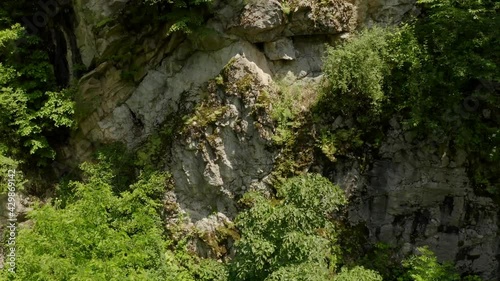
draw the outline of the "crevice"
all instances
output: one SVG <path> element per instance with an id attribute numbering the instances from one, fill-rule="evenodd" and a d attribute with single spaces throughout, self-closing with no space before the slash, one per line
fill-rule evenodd
<path id="1" fill-rule="evenodd" d="M 56 82 L 59 87 L 68 87 L 72 82 L 72 81 L 81 77 L 86 69 L 81 67 L 83 64 L 74 33 L 75 28 L 74 24 L 76 20 L 73 9 L 71 5 L 67 5 L 58 7 L 58 12 L 51 18 L 49 23 L 44 29 L 41 34 L 41 38 L 46 42 L 49 59 L 54 68 L 54 73 Z"/>
<path id="2" fill-rule="evenodd" d="M 144 124 L 141 118 L 137 116 L 137 114 L 133 111 L 130 108 L 126 103 L 125 105 L 129 111 L 131 115 L 134 126 L 141 129 L 141 130 L 144 129 Z"/>

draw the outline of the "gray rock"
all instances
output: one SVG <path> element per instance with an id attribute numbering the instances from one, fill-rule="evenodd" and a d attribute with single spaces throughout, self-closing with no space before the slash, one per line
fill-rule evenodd
<path id="1" fill-rule="evenodd" d="M 265 73 L 252 62 L 238 54 L 231 62 L 229 70 L 225 72 L 228 76 L 224 78 L 230 84 L 229 89 L 238 84 L 241 79 L 247 77 L 252 77 L 254 82 L 249 90 L 243 91 L 237 88 L 215 96 L 213 101 L 222 104 L 226 104 L 226 112 L 219 117 L 216 121 L 203 127 L 199 127 L 193 123 L 191 129 L 179 136 L 178 140 L 172 145 L 169 169 L 174 177 L 176 184 L 174 192 L 182 209 L 188 213 L 193 222 L 199 221 L 206 217 L 215 210 L 232 219 L 236 214 L 236 200 L 251 188 L 255 188 L 270 172 L 273 166 L 274 153 L 265 148 L 270 142 L 265 133 L 254 125 L 259 122 L 252 113 L 255 108 L 257 95 L 269 85 L 269 76 Z M 197 150 L 187 149 L 194 146 Z"/>
<path id="2" fill-rule="evenodd" d="M 309 35 L 318 34 L 337 34 L 354 31 L 357 19 L 356 7 L 347 1 L 339 1 L 330 0 L 326 1 L 299 1 L 293 11 L 289 16 L 289 22 L 285 30 L 285 35 L 288 36 Z"/>
<path id="3" fill-rule="evenodd" d="M 175 187 L 168 195 L 180 214 L 187 213 L 191 219 L 185 224 L 208 233 L 237 215 L 236 201 L 246 190 L 259 190 L 269 194 L 268 185 L 276 154 L 270 147 L 273 124 L 255 103 L 257 99 L 277 77 L 287 77 L 291 82 L 306 86 L 321 80 L 322 60 L 326 44 L 345 38 L 362 25 L 394 24 L 415 11 L 414 0 L 296 1 L 294 7 L 283 7 L 280 1 L 255 0 L 245 5 L 240 1 L 216 0 L 215 14 L 205 26 L 213 31 L 202 38 L 187 40 L 182 36 L 165 37 L 165 27 L 160 28 L 153 37 L 132 39 L 119 25 L 102 24 L 122 9 L 127 1 L 74 0 L 76 23 L 75 34 L 84 64 L 88 66 L 99 60 L 106 60 L 119 51 L 136 46 L 133 55 L 139 70 L 134 76 L 134 84 L 122 80 L 122 70 L 111 62 L 103 63 L 79 81 L 79 101 L 89 110 L 81 118 L 79 130 L 70 141 L 70 148 L 62 148 L 66 155 L 82 160 L 89 155 L 93 143 L 120 141 L 135 149 L 169 117 L 192 111 L 207 94 L 207 82 L 219 75 L 225 75 L 226 90 L 215 93 L 211 100 L 225 109 L 214 120 L 198 127 L 193 123 L 190 131 L 177 132 L 163 160 L 169 159 L 166 169 L 174 175 Z M 453 154 L 448 150 L 440 151 L 439 145 L 443 146 L 439 139 L 415 142 L 416 134 L 405 130 L 394 118 L 386 140 L 379 149 L 380 159 L 372 161 L 365 172 L 355 160 L 337 161 L 333 180 L 343 187 L 350 198 L 349 217 L 352 223 L 366 223 L 372 241 L 384 241 L 401 247 L 400 257 L 427 243 L 437 253 L 440 260 L 455 260 L 460 272 L 476 271 L 487 280 L 497 280 L 499 247 L 497 210 L 492 201 L 474 194 L 467 176 L 467 154 L 460 150 Z M 339 118 L 334 122 L 335 126 L 351 126 L 352 120 Z M 264 43 L 264 52 L 258 49 L 259 43 Z M 322 171 L 321 165 L 315 165 L 314 170 Z M 240 81 L 250 81 L 249 85 L 241 85 Z"/>
<path id="4" fill-rule="evenodd" d="M 495 206 L 490 198 L 476 196 L 472 190 L 466 170 L 466 155 L 462 150 L 447 156 L 456 160 L 456 165 L 447 164 L 440 161 L 427 161 L 437 156 L 438 151 L 433 148 L 433 140 L 425 140 L 417 144 L 410 144 L 411 138 L 406 141 L 400 138 L 402 132 L 389 132 L 387 141 L 380 147 L 380 152 L 384 159 L 372 162 L 372 168 L 353 185 L 345 186 L 345 173 L 338 172 L 336 181 L 349 190 L 351 197 L 350 217 L 353 222 L 365 222 L 370 232 L 372 241 L 381 241 L 401 247 L 401 256 L 406 253 L 410 245 L 414 248 L 427 244 L 436 254 L 440 261 L 449 261 L 456 262 L 457 268 L 462 272 L 474 272 L 481 275 L 486 280 L 497 280 L 499 263 L 496 255 L 500 254 L 498 232 L 498 219 Z M 350 164 L 344 163 L 338 167 L 339 172 Z M 393 130 L 399 130 L 398 126 L 393 126 Z"/>
<path id="5" fill-rule="evenodd" d="M 279 1 L 275 0 L 259 0 L 245 6 L 240 16 L 235 20 L 236 22 L 229 29 L 231 33 L 236 34 L 243 37 L 250 42 L 269 42 L 275 40 L 283 30 L 285 27 L 285 18 Z"/>
<path id="6" fill-rule="evenodd" d="M 295 51 L 292 40 L 287 38 L 282 38 L 272 42 L 268 42 L 264 44 L 264 51 L 267 57 L 271 60 L 292 60 L 296 59 Z"/>

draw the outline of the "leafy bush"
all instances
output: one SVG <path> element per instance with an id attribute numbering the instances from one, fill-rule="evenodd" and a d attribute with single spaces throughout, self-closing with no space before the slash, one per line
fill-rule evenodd
<path id="1" fill-rule="evenodd" d="M 26 35 L 23 28 L 17 23 L 0 31 L 0 134 L 5 137 L 0 140 L 2 159 L 10 158 L 21 164 L 28 161 L 43 164 L 46 160 L 54 158 L 55 153 L 49 144 L 50 138 L 59 138 L 58 134 L 73 125 L 73 112 L 72 91 L 67 89 L 59 91 L 55 84 L 53 70 L 46 53 L 40 47 L 41 43 L 38 38 Z"/>
<path id="2" fill-rule="evenodd" d="M 458 1 L 424 0 L 419 2 L 425 16 L 393 29 L 374 28 L 360 32 L 345 42 L 329 49 L 324 60 L 325 79 L 323 92 L 315 110 L 316 121 L 320 129 L 319 146 L 328 158 L 334 160 L 336 155 L 360 154 L 374 151 L 385 136 L 390 118 L 397 117 L 401 119 L 406 130 L 415 130 L 420 137 L 433 136 L 453 148 L 465 150 L 470 155 L 471 175 L 477 191 L 493 193 L 500 189 L 500 183 L 495 176 L 499 171 L 500 151 L 497 146 L 500 139 L 499 122 L 500 86 L 500 19 L 498 15 L 499 5 L 493 1 L 476 1 L 470 0 Z"/>
<path id="3" fill-rule="evenodd" d="M 16 182 L 15 187 L 18 191 L 23 189 L 24 177 L 22 172 L 19 168 L 20 163 L 14 159 L 4 156 L 6 151 L 8 151 L 6 147 L 0 146 L 0 194 L 4 194 L 8 192 L 8 179 L 7 175 L 9 170 L 16 170 L 16 179 L 15 177 Z"/>
<path id="4" fill-rule="evenodd" d="M 337 235 L 335 223 L 328 218 L 346 202 L 343 191 L 324 178 L 318 175 L 305 175 L 286 180 L 278 189 L 278 200 L 271 201 L 256 193 L 249 193 L 244 196 L 243 201 L 253 205 L 250 209 L 239 214 L 236 222 L 241 231 L 241 239 L 236 244 L 236 255 L 230 266 L 231 270 L 231 280 L 320 280 L 318 276 L 326 276 L 333 270 L 336 263 L 338 250 L 335 243 Z M 300 276 L 313 268 L 307 275 Z"/>
<path id="5" fill-rule="evenodd" d="M 387 59 L 389 53 L 388 44 L 388 40 L 391 33 L 386 30 L 379 28 L 374 28 L 370 30 L 365 30 L 355 37 L 335 47 L 328 47 L 324 62 L 325 86 L 325 96 L 332 101 L 331 105 L 346 115 L 356 113 L 360 110 L 367 109 L 375 112 L 379 110 L 381 101 L 385 98 L 383 87 L 384 78 L 387 74 L 389 69 Z"/>
<path id="6" fill-rule="evenodd" d="M 268 99 L 266 102 L 271 104 L 271 118 L 277 123 L 275 136 L 273 138 L 276 143 L 280 145 L 288 145 L 294 142 L 295 140 L 294 132 L 302 125 L 305 113 L 313 106 L 317 99 L 317 86 L 304 83 L 296 82 L 292 84 L 286 80 L 276 82 L 276 90 L 271 94 L 266 94 Z"/>
<path id="7" fill-rule="evenodd" d="M 383 280 L 381 276 L 375 271 L 368 269 L 366 269 L 361 266 L 356 266 L 355 268 L 349 269 L 342 268 L 341 272 L 336 276 L 334 280 L 337 281 L 381 281 Z"/>
<path id="8" fill-rule="evenodd" d="M 368 269 L 376 270 L 383 278 L 383 280 L 390 281 L 394 281 L 406 272 L 402 265 L 400 260 L 396 259 L 394 254 L 397 253 L 396 249 L 387 244 L 381 243 L 376 243 L 373 248 L 366 252 L 364 256 L 357 262 L 361 265 Z"/>
<path id="9" fill-rule="evenodd" d="M 390 112 L 384 111 L 384 105 L 388 102 L 389 98 L 384 90 L 385 80 L 391 69 L 390 59 L 390 42 L 394 35 L 388 30 L 377 28 L 363 31 L 337 46 L 328 48 L 324 60 L 324 69 L 325 77 L 322 92 L 314 111 L 316 122 L 319 126 L 320 136 L 316 136 L 319 142 L 318 146 L 330 160 L 335 161 L 337 155 L 345 155 L 362 147 L 363 144 L 374 144 L 376 138 L 380 139 L 383 132 L 380 127 L 384 120 L 389 116 Z M 337 128 L 332 128 L 332 124 L 337 124 Z M 338 124 L 338 120 L 342 120 L 342 124 Z"/>
<path id="10" fill-rule="evenodd" d="M 86 178 L 85 182 L 71 182 L 76 193 L 74 201 L 67 203 L 65 208 L 49 204 L 39 207 L 29 214 L 29 218 L 33 220 L 33 226 L 21 229 L 17 238 L 18 259 L 15 280 L 180 280 L 194 280 L 188 272 L 177 263 L 174 253 L 167 249 L 169 242 L 163 236 L 162 222 L 159 215 L 160 199 L 165 187 L 166 174 L 155 173 L 142 178 L 127 190 L 117 195 L 113 193 L 111 185 L 113 178 L 109 164 L 102 162 L 98 164 L 83 164 L 82 168 L 85 172 Z M 6 271 L 0 273 L 5 277 Z"/>
<path id="11" fill-rule="evenodd" d="M 455 281 L 460 280 L 460 276 L 455 271 L 452 265 L 448 263 L 442 264 L 438 263 L 437 259 L 433 252 L 426 247 L 417 248 L 421 255 L 414 255 L 402 262 L 404 266 L 410 270 L 405 275 L 397 280 L 401 281 L 405 280 L 424 281 Z"/>

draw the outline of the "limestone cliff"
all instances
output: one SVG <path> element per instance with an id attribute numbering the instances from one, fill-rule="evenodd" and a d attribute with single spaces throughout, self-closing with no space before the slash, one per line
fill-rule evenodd
<path id="1" fill-rule="evenodd" d="M 70 145 L 61 149 L 66 161 L 74 163 L 84 160 L 100 143 L 123 142 L 131 149 L 138 149 L 165 124 L 174 122 L 175 116 L 187 116 L 181 130 L 174 132 L 164 156 L 165 167 L 173 176 L 176 188 L 166 196 L 169 206 L 175 205 L 178 213 L 188 213 L 186 224 L 207 233 L 233 219 L 238 210 L 237 200 L 245 191 L 256 189 L 267 191 L 269 179 L 281 151 L 270 138 L 276 131 L 275 125 L 268 115 L 271 104 L 261 102 L 268 95 L 275 95 L 273 84 L 284 79 L 290 83 L 315 84 L 321 79 L 324 44 L 341 40 L 363 26 L 395 24 L 416 11 L 413 0 L 372 0 L 284 1 L 216 1 L 199 31 L 189 35 L 168 32 L 170 26 L 147 25 L 131 28 L 118 19 L 132 4 L 127 0 L 73 0 L 74 34 L 82 63 L 89 70 L 78 82 L 79 127 L 70 140 Z M 361 169 L 356 161 L 340 161 L 331 167 L 317 162 L 310 167 L 327 174 L 349 193 L 351 200 L 349 216 L 352 223 L 365 223 L 371 240 L 387 242 L 401 247 L 402 255 L 421 245 L 430 245 L 441 260 L 454 260 L 461 272 L 479 272 L 487 281 L 498 278 L 500 247 L 497 210 L 491 199 L 474 195 L 466 171 L 466 157 L 460 151 L 451 155 L 445 146 L 431 139 L 418 143 L 394 121 L 377 159 L 373 160 L 368 169 Z M 208 255 L 214 253 L 201 243 L 198 250 Z"/>

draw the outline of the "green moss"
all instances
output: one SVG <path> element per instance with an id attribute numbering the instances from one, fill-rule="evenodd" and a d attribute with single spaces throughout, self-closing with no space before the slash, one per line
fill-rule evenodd
<path id="1" fill-rule="evenodd" d="M 180 130 L 183 125 L 182 120 L 182 114 L 174 114 L 167 117 L 166 120 L 154 134 L 150 135 L 146 141 L 142 144 L 136 152 L 136 157 L 135 164 L 144 169 L 149 171 L 153 171 L 159 169 L 163 169 L 166 163 L 168 157 L 169 149 L 176 135 Z"/>
<path id="2" fill-rule="evenodd" d="M 220 86 L 223 85 L 224 85 L 224 77 L 223 79 L 222 75 L 217 75 L 219 76 L 216 76 L 215 80 L 216 84 Z"/>
<path id="3" fill-rule="evenodd" d="M 109 25 L 111 23 L 115 21 L 116 19 L 112 17 L 107 17 L 103 19 L 96 24 L 95 27 L 94 31 L 99 31 L 104 28 L 104 27 Z"/>
<path id="4" fill-rule="evenodd" d="M 272 102 L 270 94 L 267 90 L 262 90 L 258 96 L 257 97 L 256 104 L 254 105 L 258 108 L 268 108 L 271 104 Z"/>
<path id="5" fill-rule="evenodd" d="M 231 58 L 229 62 L 224 66 L 222 73 L 224 73 L 224 77 L 225 76 L 227 77 L 231 70 L 231 68 L 237 60 L 238 59 L 234 57 L 232 58 Z"/>
<path id="6" fill-rule="evenodd" d="M 221 236 L 227 239 L 228 238 L 230 238 L 236 241 L 240 239 L 240 235 L 236 227 L 233 223 L 227 222 L 229 223 L 225 223 L 224 226 L 221 226 L 216 229 L 216 232 Z"/>
<path id="7" fill-rule="evenodd" d="M 229 106 L 219 106 L 211 107 L 209 102 L 204 101 L 200 105 L 196 107 L 194 115 L 186 119 L 184 123 L 185 125 L 185 130 L 199 128 L 199 129 L 204 128 L 208 125 L 214 123 L 228 110 Z"/>

